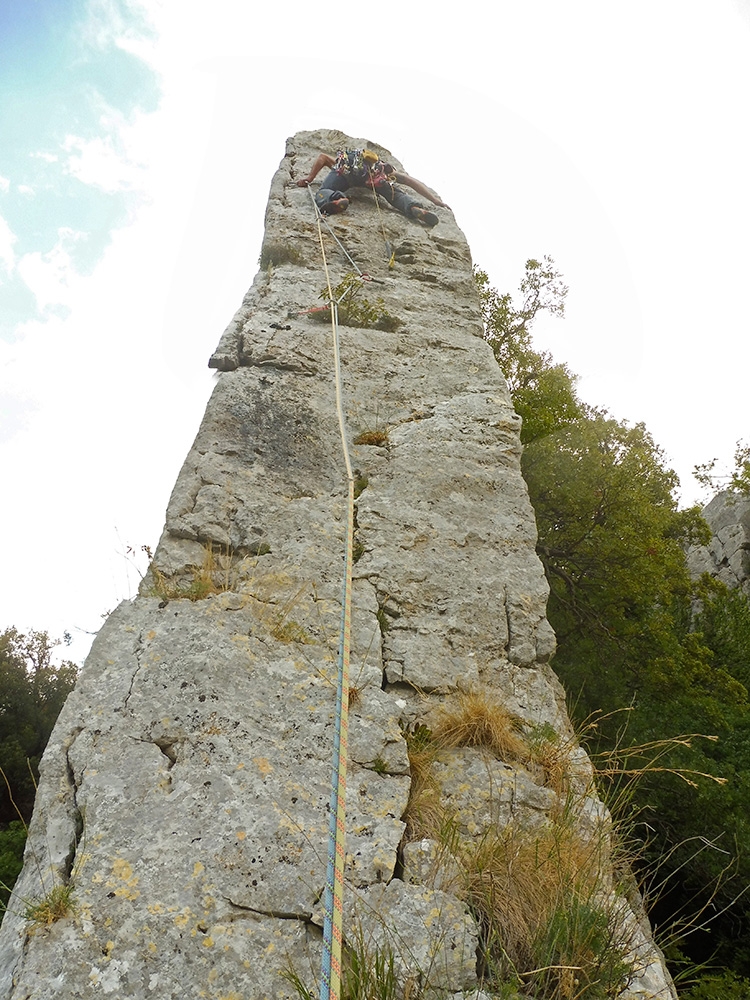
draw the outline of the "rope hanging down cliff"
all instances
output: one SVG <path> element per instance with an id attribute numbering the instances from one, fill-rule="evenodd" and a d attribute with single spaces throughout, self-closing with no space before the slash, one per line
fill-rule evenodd
<path id="1" fill-rule="evenodd" d="M 310 191 L 318 223 L 318 232 L 326 278 L 331 315 L 337 412 L 348 487 L 346 545 L 338 667 L 336 718 L 332 767 L 327 868 L 324 896 L 324 940 L 319 1000 L 339 1000 L 341 989 L 343 931 L 343 899 L 346 823 L 346 791 L 349 673 L 354 517 L 354 478 L 348 448 L 342 398 L 338 327 L 338 302 L 333 295 L 323 240 L 320 213 Z"/>

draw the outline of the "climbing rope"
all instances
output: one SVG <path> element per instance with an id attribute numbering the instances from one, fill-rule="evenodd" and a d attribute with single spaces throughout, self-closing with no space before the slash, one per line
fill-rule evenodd
<path id="1" fill-rule="evenodd" d="M 321 239 L 321 248 L 322 246 L 322 235 L 320 231 L 321 221 L 325 224 L 328 231 L 342 252 L 355 270 L 362 281 L 377 281 L 369 275 L 361 270 L 334 232 L 329 223 L 327 217 L 321 213 L 315 201 L 311 188 L 308 186 L 307 190 L 310 194 L 316 215 L 318 225 L 319 235 Z M 325 267 L 325 253 L 323 249 L 323 258 Z M 330 282 L 329 284 L 329 293 L 330 291 Z"/>
<path id="2" fill-rule="evenodd" d="M 388 267 L 391 269 L 395 266 L 395 253 L 387 237 L 381 208 L 379 202 L 379 198 L 370 166 L 367 167 L 375 202 L 376 203 L 381 231 L 385 245 L 387 255 L 389 259 Z"/>
<path id="3" fill-rule="evenodd" d="M 333 295 L 323 239 L 320 213 L 310 191 L 318 222 L 318 232 L 326 278 L 331 315 L 337 414 L 348 484 L 346 544 L 339 651 L 335 731 L 332 766 L 327 869 L 324 893 L 324 936 L 319 1000 L 339 1000 L 341 993 L 343 930 L 343 901 L 346 824 L 346 782 L 347 760 L 349 674 L 354 517 L 354 478 L 348 449 L 342 397 L 342 386 L 338 330 L 338 302 Z M 362 273 L 346 253 L 362 279 Z"/>

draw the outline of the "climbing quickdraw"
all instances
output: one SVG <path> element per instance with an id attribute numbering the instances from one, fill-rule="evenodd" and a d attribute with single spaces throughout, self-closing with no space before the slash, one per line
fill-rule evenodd
<path id="1" fill-rule="evenodd" d="M 389 270 L 395 266 L 396 259 L 395 252 L 386 235 L 377 189 L 388 185 L 393 188 L 392 169 L 373 152 L 365 149 L 354 150 L 339 150 L 336 155 L 333 169 L 341 176 L 353 176 L 372 189 L 376 204 L 382 233 L 387 253 Z M 330 233 L 360 275 L 359 269 L 333 232 L 324 215 L 323 217 Z M 315 208 L 319 220 L 321 214 L 316 203 Z"/>

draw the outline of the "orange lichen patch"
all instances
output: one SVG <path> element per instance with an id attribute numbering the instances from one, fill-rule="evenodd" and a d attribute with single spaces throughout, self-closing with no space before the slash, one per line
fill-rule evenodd
<path id="1" fill-rule="evenodd" d="M 186 907 L 178 914 L 174 918 L 174 923 L 179 927 L 185 928 L 190 921 L 190 920 L 194 915 L 190 909 Z"/>
<path id="2" fill-rule="evenodd" d="M 126 859 L 120 858 L 115 858 L 112 864 L 112 875 L 107 881 L 107 885 L 113 887 L 115 896 L 131 900 L 136 900 L 139 896 L 141 892 L 135 888 L 139 882 L 139 876 L 135 875 L 131 864 Z M 118 881 L 124 883 L 124 885 L 117 885 Z"/>

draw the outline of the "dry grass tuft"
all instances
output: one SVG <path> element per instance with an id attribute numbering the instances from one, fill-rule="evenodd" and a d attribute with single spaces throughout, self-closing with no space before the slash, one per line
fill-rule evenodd
<path id="1" fill-rule="evenodd" d="M 187 582 L 176 580 L 165 574 L 152 563 L 150 567 L 152 582 L 152 595 L 157 596 L 164 600 L 188 599 L 194 602 L 204 599 L 209 596 L 234 590 L 238 584 L 238 569 L 230 552 L 219 552 L 211 544 L 207 543 L 204 547 L 204 553 L 201 565 L 192 568 L 192 578 Z"/>
<path id="2" fill-rule="evenodd" d="M 376 429 L 374 430 L 364 431 L 354 438 L 353 445 L 362 445 L 382 447 L 388 444 L 388 433 L 386 429 Z"/>
<path id="3" fill-rule="evenodd" d="M 315 641 L 302 624 L 293 619 L 287 618 L 281 613 L 275 621 L 270 631 L 272 637 L 281 642 L 299 644 L 311 644 Z"/>
<path id="4" fill-rule="evenodd" d="M 445 811 L 440 802 L 440 789 L 432 770 L 438 751 L 438 747 L 433 740 L 431 731 L 425 725 L 420 725 L 405 734 L 410 765 L 410 775 L 411 779 L 408 802 L 402 818 L 406 825 L 405 840 L 412 841 L 424 838 L 434 839 L 443 825 Z"/>
<path id="5" fill-rule="evenodd" d="M 609 891 L 606 873 L 608 838 L 604 836 L 583 842 L 571 821 L 562 821 L 531 833 L 516 826 L 489 830 L 478 844 L 465 844 L 460 857 L 464 896 L 477 919 L 482 931 L 484 976 L 494 981 L 519 977 L 536 997 L 549 1000 L 601 1000 L 618 995 L 632 970 L 622 958 L 626 943 L 622 938 L 619 899 Z"/>
<path id="6" fill-rule="evenodd" d="M 572 756 L 578 744 L 573 737 L 563 737 L 548 724 L 544 724 L 531 730 L 526 736 L 530 762 L 541 768 L 543 776 L 544 785 L 554 791 L 563 802 L 571 795 L 574 768 L 572 762 Z"/>
<path id="7" fill-rule="evenodd" d="M 75 910 L 74 889 L 73 884 L 57 884 L 41 899 L 28 904 L 24 913 L 25 918 L 35 927 L 44 927 L 49 926 Z"/>
<path id="8" fill-rule="evenodd" d="M 449 706 L 445 705 L 439 710 L 433 729 L 433 740 L 439 748 L 468 747 L 482 747 L 502 760 L 522 760 L 528 756 L 527 746 L 520 732 L 520 720 L 511 713 L 500 703 L 482 690 L 457 695 Z"/>

